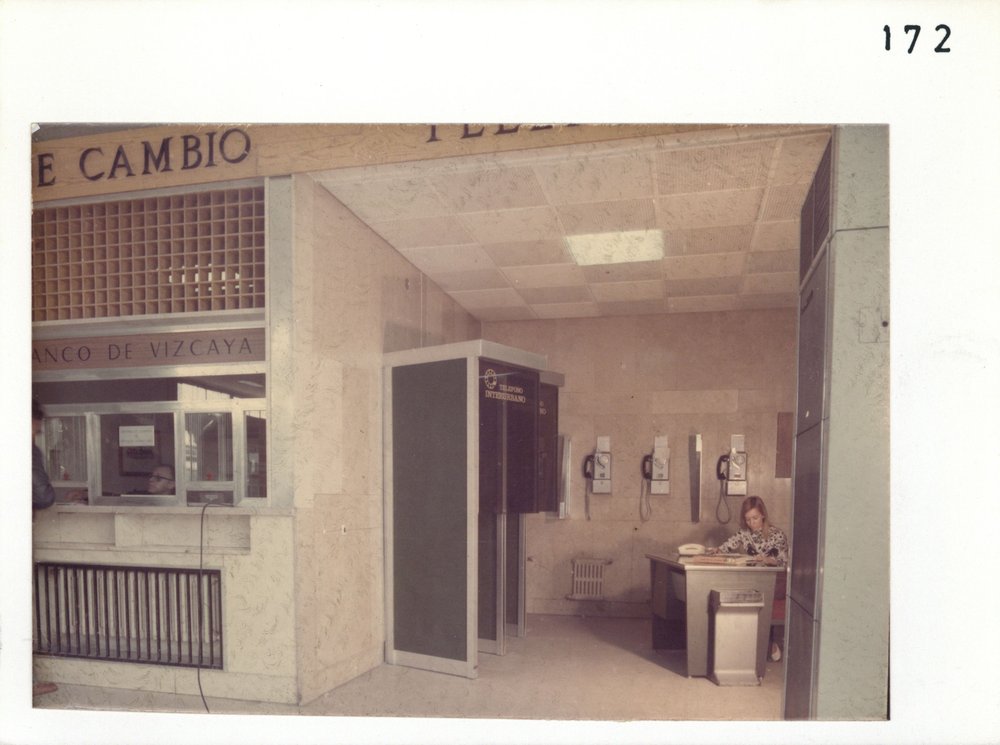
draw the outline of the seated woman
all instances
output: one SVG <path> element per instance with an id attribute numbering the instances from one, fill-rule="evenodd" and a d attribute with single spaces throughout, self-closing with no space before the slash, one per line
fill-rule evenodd
<path id="1" fill-rule="evenodd" d="M 760 497 L 750 496 L 745 499 L 741 508 L 741 529 L 717 548 L 708 548 L 706 553 L 711 554 L 737 552 L 760 558 L 762 563 L 773 566 L 786 566 L 788 558 L 788 544 L 785 533 L 769 523 L 765 504 Z"/>
<path id="2" fill-rule="evenodd" d="M 760 497 L 750 496 L 745 499 L 741 508 L 741 529 L 717 548 L 710 548 L 705 552 L 710 554 L 738 552 L 759 558 L 760 562 L 772 566 L 786 567 L 788 562 L 788 542 L 784 532 L 769 523 L 765 504 Z M 771 643 L 770 658 L 775 661 L 780 660 L 781 652 L 776 642 Z M 784 588 L 784 576 L 779 574 L 778 585 Z"/>

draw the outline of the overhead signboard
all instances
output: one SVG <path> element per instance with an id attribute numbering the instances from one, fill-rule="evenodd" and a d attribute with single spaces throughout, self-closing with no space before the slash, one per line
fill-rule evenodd
<path id="1" fill-rule="evenodd" d="M 713 128 L 706 125 L 578 125 L 526 124 L 290 125 L 246 124 L 242 125 L 163 125 L 37 142 L 32 145 L 32 183 L 35 202 L 307 172 L 595 142 L 650 136 L 664 136 Z"/>
<path id="2" fill-rule="evenodd" d="M 37 340 L 32 342 L 32 368 L 34 372 L 177 365 L 203 364 L 263 361 L 265 357 L 265 338 L 263 328 L 221 331 L 204 331 L 43 340 Z"/>

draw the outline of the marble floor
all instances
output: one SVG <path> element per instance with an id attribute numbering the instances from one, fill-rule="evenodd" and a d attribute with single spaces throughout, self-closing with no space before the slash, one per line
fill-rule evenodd
<path id="1" fill-rule="evenodd" d="M 384 664 L 308 703 L 298 706 L 212 698 L 210 689 L 204 692 L 210 713 L 367 717 L 479 718 L 534 720 L 606 720 L 620 722 L 676 720 L 717 721 L 781 719 L 783 664 L 769 661 L 761 686 L 719 687 L 706 678 L 686 678 L 682 651 L 654 652 L 650 647 L 650 624 L 649 620 L 532 615 L 528 619 L 526 636 L 509 640 L 506 656 L 480 655 L 479 677 L 473 680 Z M 205 713 L 205 706 L 199 696 L 114 690 L 88 686 L 60 685 L 58 691 L 34 698 L 34 708 L 147 712 Z"/>

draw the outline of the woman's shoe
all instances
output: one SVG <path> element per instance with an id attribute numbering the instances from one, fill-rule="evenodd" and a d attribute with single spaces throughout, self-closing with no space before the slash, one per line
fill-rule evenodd
<path id="1" fill-rule="evenodd" d="M 59 689 L 56 684 L 50 682 L 34 683 L 33 686 L 33 696 L 37 696 L 54 692 Z"/>

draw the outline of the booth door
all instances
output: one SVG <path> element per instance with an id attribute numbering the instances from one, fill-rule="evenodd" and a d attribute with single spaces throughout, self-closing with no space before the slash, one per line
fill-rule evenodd
<path id="1" fill-rule="evenodd" d="M 387 502 L 388 552 L 389 566 L 387 596 L 391 606 L 387 619 L 387 662 L 475 678 L 477 666 L 476 589 L 476 537 L 478 533 L 475 483 L 470 484 L 469 465 L 477 455 L 469 450 L 469 411 L 475 412 L 475 369 L 465 358 L 394 367 L 390 370 L 389 417 L 392 429 L 386 461 L 391 467 L 385 478 L 391 490 Z"/>
<path id="2" fill-rule="evenodd" d="M 538 475 L 538 372 L 483 358 L 479 363 L 479 467 L 478 630 L 480 651 L 505 655 L 507 635 L 521 636 L 524 632 L 523 512 L 537 511 Z"/>

